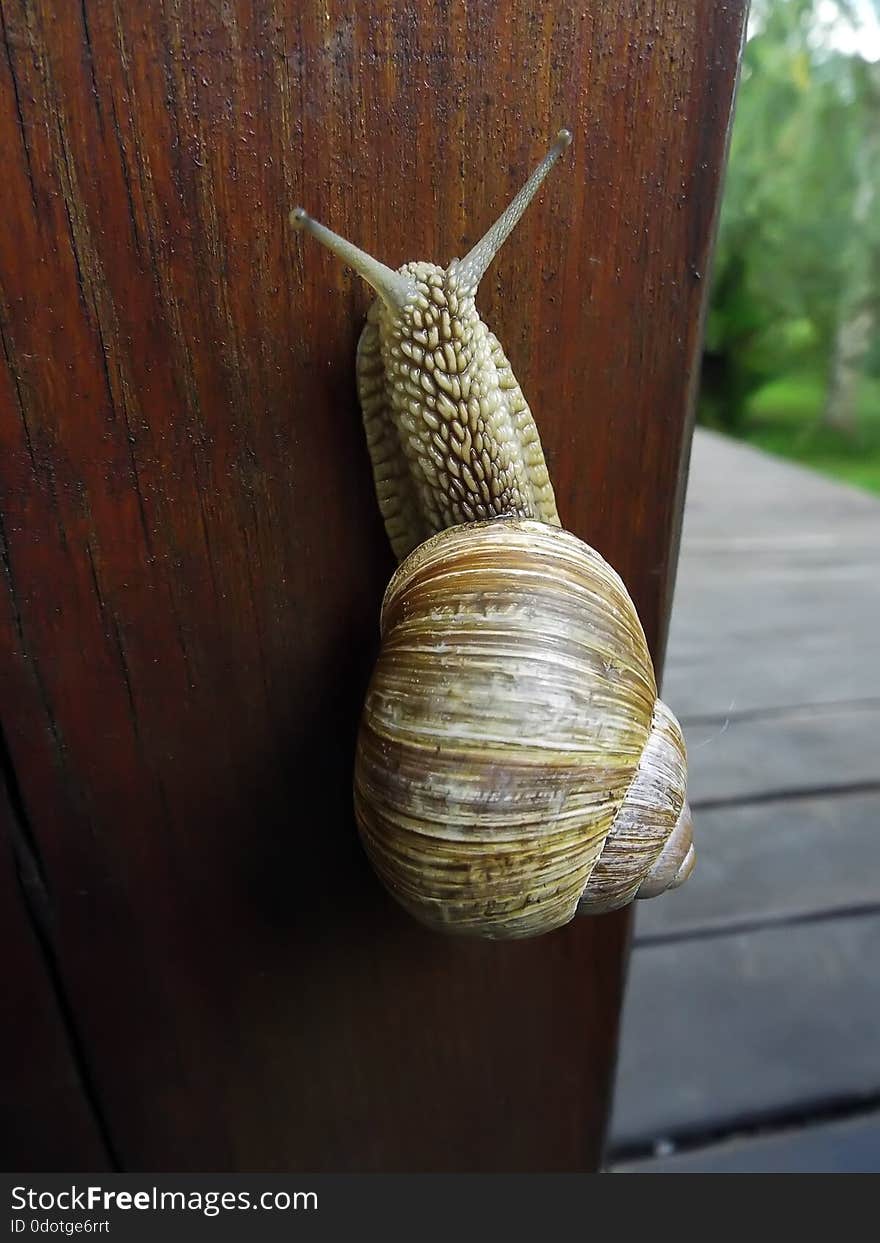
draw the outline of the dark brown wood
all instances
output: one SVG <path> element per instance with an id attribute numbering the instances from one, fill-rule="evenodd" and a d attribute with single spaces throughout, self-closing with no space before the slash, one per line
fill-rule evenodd
<path id="1" fill-rule="evenodd" d="M 0 943 L 3 947 L 3 986 L 0 990 L 0 1048 L 3 1066 L 3 1118 L 0 1127 L 0 1168 L 9 1172 L 36 1172 L 48 1170 L 99 1171 L 111 1168 L 109 1156 L 78 1060 L 77 1038 L 66 1005 L 63 983 L 56 976 L 51 948 L 50 907 L 46 900 L 44 882 L 4 786 L 0 780 Z"/>
<path id="2" fill-rule="evenodd" d="M 384 897 L 360 854 L 350 812 L 350 771 L 358 710 L 376 641 L 378 603 L 391 562 L 374 500 L 354 392 L 353 349 L 369 294 L 350 272 L 285 228 L 285 211 L 297 201 L 390 263 L 460 254 L 483 231 L 562 123 L 576 141 L 485 281 L 480 308 L 504 343 L 541 427 L 564 521 L 616 563 L 635 597 L 655 653 L 663 647 L 689 437 L 689 396 L 745 3 L 403 3 L 250 3 L 3 0 L 0 135 L 4 157 L 0 283 L 4 559 L 2 702 L 12 764 L 51 903 L 54 947 L 98 1110 L 126 1169 L 574 1170 L 596 1166 L 609 1099 L 627 917 L 585 920 L 538 941 L 505 946 L 453 943 L 418 929 Z"/>

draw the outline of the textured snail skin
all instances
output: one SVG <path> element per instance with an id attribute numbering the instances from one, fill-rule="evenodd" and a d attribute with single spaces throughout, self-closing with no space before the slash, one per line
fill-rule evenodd
<path id="1" fill-rule="evenodd" d="M 557 928 L 579 913 L 602 913 L 683 883 L 695 864 L 680 725 L 657 696 L 653 668 L 636 610 L 620 578 L 598 553 L 561 527 L 536 425 L 499 342 L 478 316 L 475 301 L 479 280 L 571 137 L 564 129 L 508 208 L 465 257 L 446 266 L 414 261 L 394 271 L 296 209 L 290 217 L 358 271 L 378 292 L 357 347 L 357 382 L 376 490 L 389 538 L 401 565 L 387 588 L 381 617 L 382 647 L 365 702 L 357 750 L 353 795 L 360 834 L 376 871 L 392 895 L 419 920 L 439 930 L 492 938 L 526 937 Z"/>
<path id="2" fill-rule="evenodd" d="M 425 262 L 408 263 L 400 272 L 412 277 L 413 293 L 402 311 L 390 310 L 380 298 L 373 304 L 359 342 L 357 358 L 358 387 L 378 500 L 393 548 L 399 560 L 431 534 L 453 525 L 504 515 L 532 516 L 559 525 L 553 492 L 534 420 L 498 341 L 478 316 L 472 291 L 459 278 L 459 266 L 454 260 L 447 270 Z"/>
<path id="3" fill-rule="evenodd" d="M 377 872 L 393 896 L 419 920 L 441 930 L 494 938 L 530 936 L 556 928 L 572 918 L 594 884 L 599 910 L 628 902 L 661 851 L 684 806 L 684 756 L 677 724 L 657 698 L 652 665 L 637 614 L 619 576 L 593 549 L 562 529 L 534 521 L 502 520 L 449 529 L 423 543 L 400 567 L 387 588 L 381 616 L 382 646 L 364 707 L 355 772 L 355 807 L 362 840 Z M 648 808 L 648 833 L 637 833 L 634 820 L 659 786 L 663 796 Z M 615 840 L 614 860 L 595 881 L 610 836 Z"/>
<path id="4" fill-rule="evenodd" d="M 553 146 L 497 221 L 462 260 L 453 259 L 445 269 L 429 262 L 408 262 L 395 272 L 309 217 L 301 207 L 291 213 L 292 226 L 309 232 L 363 276 L 379 295 L 370 310 L 357 349 L 357 381 L 378 501 L 395 555 L 401 559 L 428 536 L 454 524 L 504 515 L 536 518 L 559 525 L 556 505 L 536 425 L 502 348 L 476 312 L 475 297 L 482 275 L 534 196 L 550 169 L 572 140 L 569 132 L 561 129 Z"/>

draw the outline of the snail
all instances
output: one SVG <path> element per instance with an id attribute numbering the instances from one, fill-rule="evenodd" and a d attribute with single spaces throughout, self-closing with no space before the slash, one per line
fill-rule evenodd
<path id="1" fill-rule="evenodd" d="M 594 549 L 562 528 L 536 425 L 498 340 L 479 317 L 474 300 L 482 276 L 572 137 L 564 130 L 498 220 L 468 254 L 445 267 L 413 261 L 394 271 L 295 208 L 290 223 L 315 237 L 364 278 L 377 294 L 358 342 L 356 377 L 376 491 L 391 545 L 400 563 L 385 592 L 380 618 L 381 646 L 364 705 L 355 760 L 354 805 L 360 836 L 373 867 L 392 896 L 419 921 L 441 931 L 498 939 L 536 935 L 562 926 L 577 914 L 606 912 L 683 883 L 694 866 L 691 819 L 686 799 L 686 754 L 680 726 L 657 694 L 653 665 L 635 608 L 620 577 Z"/>

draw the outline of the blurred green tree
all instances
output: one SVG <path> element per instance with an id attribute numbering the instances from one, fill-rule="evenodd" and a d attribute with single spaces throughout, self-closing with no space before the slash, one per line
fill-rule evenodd
<path id="1" fill-rule="evenodd" d="M 750 38 L 746 46 L 719 233 L 703 363 L 701 418 L 733 430 L 742 425 L 751 395 L 774 376 L 808 368 L 821 375 L 827 388 L 823 420 L 841 429 L 854 427 L 857 386 L 866 367 L 880 363 L 875 346 L 880 267 L 880 66 L 868 63 L 857 51 L 843 52 L 826 39 L 828 16 L 857 21 L 855 10 L 866 0 L 754 0 Z"/>
<path id="2" fill-rule="evenodd" d="M 844 242 L 842 257 L 842 276 L 828 387 L 823 415 L 824 425 L 852 435 L 857 428 L 856 405 L 859 383 L 871 357 L 871 348 L 877 334 L 878 312 L 878 292 L 880 288 L 880 62 L 869 64 L 863 62 L 854 67 L 854 84 L 857 91 L 863 131 L 856 158 L 856 182 L 852 205 L 850 229 Z"/>

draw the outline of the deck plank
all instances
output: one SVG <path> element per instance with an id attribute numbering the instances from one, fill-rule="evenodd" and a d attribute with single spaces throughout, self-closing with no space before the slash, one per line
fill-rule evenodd
<path id="1" fill-rule="evenodd" d="M 699 430 L 695 439 L 663 694 L 684 725 L 689 751 L 690 795 L 696 806 L 697 869 L 684 889 L 638 906 L 635 946 L 625 1009 L 612 1139 L 617 1146 L 649 1144 L 665 1136 L 708 1133 L 810 1110 L 829 1100 L 869 1098 L 880 1089 L 880 983 L 873 967 L 880 945 L 880 774 L 877 743 L 880 707 L 880 500 L 714 434 Z"/>
<path id="2" fill-rule="evenodd" d="M 798 798 L 770 808 L 763 804 L 701 812 L 699 820 L 701 850 L 698 867 L 683 888 L 637 905 L 636 944 L 658 937 L 694 935 L 754 923 L 810 918 L 834 912 L 880 904 L 880 793 Z"/>
<path id="3" fill-rule="evenodd" d="M 880 735 L 880 703 L 861 707 L 811 707 L 768 719 L 731 720 L 719 723 L 685 726 L 689 760 L 689 797 L 696 810 L 703 801 L 739 799 L 745 801 L 788 792 L 838 789 L 880 782 L 878 767 L 878 739 Z"/>
<path id="4" fill-rule="evenodd" d="M 875 968 L 880 955 L 880 914 L 780 928 L 672 944 L 636 946 L 632 956 L 612 1129 L 613 1148 L 752 1124 L 794 1110 L 808 1111 L 834 1101 L 871 1096 L 880 1084 L 880 976 Z"/>
<path id="5" fill-rule="evenodd" d="M 701 429 L 694 440 L 679 568 L 664 681 L 664 696 L 682 720 L 697 714 L 716 714 L 722 719 L 731 713 L 792 705 L 825 704 L 880 696 L 880 505 L 876 498 Z"/>

